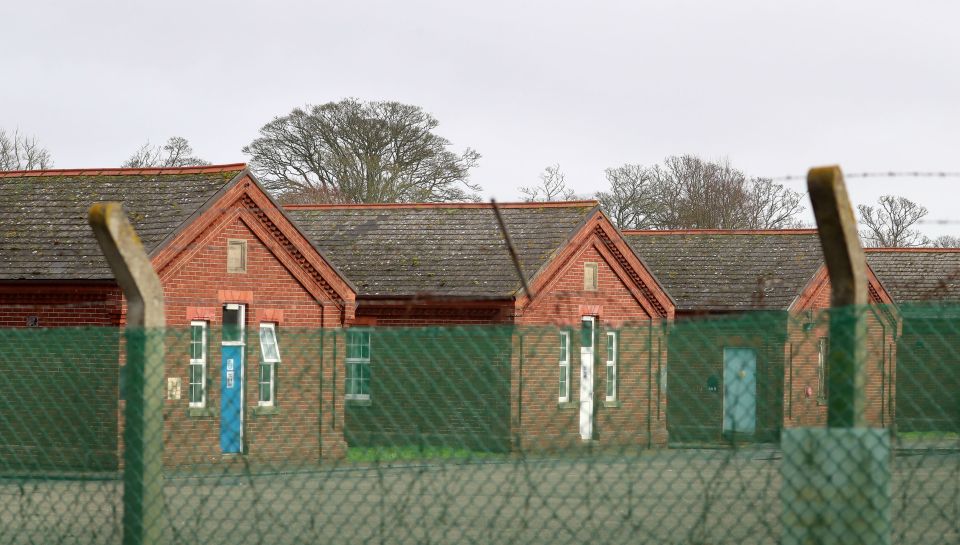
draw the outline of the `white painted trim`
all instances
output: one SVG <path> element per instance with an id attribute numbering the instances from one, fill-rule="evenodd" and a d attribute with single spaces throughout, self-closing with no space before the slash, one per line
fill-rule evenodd
<path id="1" fill-rule="evenodd" d="M 570 369 L 570 351 L 571 347 L 570 336 L 570 331 L 560 331 L 559 334 L 565 358 L 559 358 L 559 370 L 560 376 L 565 378 L 565 396 L 558 392 L 558 402 L 567 404 L 570 400 L 570 384 L 571 380 Z"/>
<path id="2" fill-rule="evenodd" d="M 206 407 L 207 401 L 207 387 L 208 337 L 209 323 L 206 321 L 195 320 L 190 322 L 191 332 L 191 337 L 190 341 L 191 347 L 191 357 L 189 361 L 188 382 L 188 390 L 187 394 L 188 400 L 188 406 L 192 408 L 202 408 Z M 201 365 L 201 401 L 197 402 L 192 402 L 191 389 L 192 385 L 190 373 L 194 365 Z M 202 327 L 201 344 L 202 351 L 200 360 L 192 357 L 192 327 Z"/>
<path id="3" fill-rule="evenodd" d="M 351 364 L 355 364 L 366 365 L 369 372 L 372 356 L 372 336 L 368 330 L 363 330 L 353 329 L 352 331 L 348 330 L 347 335 L 347 347 L 349 344 L 349 335 L 352 333 L 367 333 L 368 355 L 366 358 L 362 357 L 345 357 L 345 367 L 346 367 L 344 380 L 345 384 L 345 400 L 370 400 L 371 396 L 369 392 L 365 394 L 350 393 L 346 393 L 348 376 L 346 373 L 348 371 Z M 346 346 L 344 350 L 349 350 Z M 368 390 L 370 385 L 368 384 Z"/>
<path id="4" fill-rule="evenodd" d="M 276 328 L 274 323 L 266 322 L 261 322 L 259 326 L 260 328 L 260 345 L 261 365 L 266 364 L 270 365 L 269 387 L 270 391 L 270 401 L 265 401 L 259 399 L 261 383 L 259 369 L 257 374 L 258 396 L 258 406 L 265 407 L 273 407 L 276 403 L 276 366 L 281 360 L 279 344 L 279 340 L 276 333 Z M 263 330 L 270 330 L 272 333 L 274 347 L 278 356 L 274 359 L 268 358 L 264 349 L 263 336 Z"/>
<path id="5" fill-rule="evenodd" d="M 617 332 L 611 331 L 606 333 L 606 339 L 613 339 L 612 346 L 612 354 L 608 349 L 606 364 L 607 379 L 605 382 L 605 401 L 616 401 L 618 396 L 618 353 L 619 349 L 618 344 L 618 336 Z M 613 378 L 612 382 L 613 390 L 611 397 L 608 386 L 611 373 Z"/>

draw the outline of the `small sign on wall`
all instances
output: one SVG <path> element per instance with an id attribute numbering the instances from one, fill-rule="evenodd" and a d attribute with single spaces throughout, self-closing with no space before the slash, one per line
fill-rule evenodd
<path id="1" fill-rule="evenodd" d="M 167 400 L 181 400 L 181 378 L 177 377 L 169 377 L 167 380 Z"/>

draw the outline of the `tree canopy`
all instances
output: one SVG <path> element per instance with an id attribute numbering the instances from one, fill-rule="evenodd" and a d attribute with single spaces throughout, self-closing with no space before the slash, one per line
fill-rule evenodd
<path id="1" fill-rule="evenodd" d="M 613 221 L 621 228 L 654 229 L 718 228 L 731 229 L 761 229 L 793 227 L 799 224 L 798 215 L 803 210 L 801 194 L 765 178 L 749 178 L 741 171 L 732 167 L 727 161 L 708 161 L 692 155 L 667 157 L 662 163 L 651 167 L 635 164 L 627 164 L 605 170 L 610 189 L 595 195 Z"/>
<path id="2" fill-rule="evenodd" d="M 361 102 L 352 98 L 340 101 L 293 109 L 289 114 L 275 118 L 260 129 L 260 136 L 242 150 L 251 156 L 251 167 L 267 188 L 285 202 L 375 203 L 379 202 L 452 201 L 475 200 L 479 186 L 469 183 L 469 173 L 481 156 L 469 148 L 460 154 L 450 150 L 451 142 L 435 133 L 438 121 L 420 107 L 396 102 Z"/>

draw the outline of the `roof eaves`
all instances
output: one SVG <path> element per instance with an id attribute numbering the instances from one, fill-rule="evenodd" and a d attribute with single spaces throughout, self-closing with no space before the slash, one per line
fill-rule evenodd
<path id="1" fill-rule="evenodd" d="M 69 169 L 25 170 L 7 171 L 0 171 L 0 178 L 41 177 L 74 176 L 120 176 L 143 175 L 194 174 L 229 172 L 246 170 L 246 163 L 232 163 L 228 164 L 184 167 L 157 167 L 135 168 L 103 168 Z"/>
<path id="2" fill-rule="evenodd" d="M 288 204 L 283 207 L 292 210 L 360 209 L 435 209 L 440 208 L 455 209 L 459 208 L 466 209 L 492 209 L 494 204 L 486 202 L 441 202 L 439 203 L 326 203 L 304 204 Z M 497 203 L 498 208 L 556 208 L 594 206 L 599 206 L 597 200 L 579 200 L 577 201 L 523 202 L 511 202 Z"/>

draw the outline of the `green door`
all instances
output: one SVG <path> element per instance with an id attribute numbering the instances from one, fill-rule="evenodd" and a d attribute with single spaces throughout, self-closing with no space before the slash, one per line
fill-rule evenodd
<path id="1" fill-rule="evenodd" d="M 745 348 L 724 348 L 724 363 L 723 432 L 753 434 L 756 428 L 757 412 L 756 363 L 756 353 L 753 349 Z"/>

